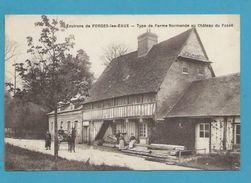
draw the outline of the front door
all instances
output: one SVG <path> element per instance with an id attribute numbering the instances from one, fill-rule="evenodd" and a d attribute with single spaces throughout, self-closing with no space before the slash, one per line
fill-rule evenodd
<path id="1" fill-rule="evenodd" d="M 195 151 L 198 153 L 209 153 L 209 147 L 210 139 L 209 141 L 210 135 L 210 123 L 199 123 L 196 125 L 196 129 L 195 131 L 196 135 L 194 136 L 196 137 L 195 144 L 195 148 L 199 151 Z"/>

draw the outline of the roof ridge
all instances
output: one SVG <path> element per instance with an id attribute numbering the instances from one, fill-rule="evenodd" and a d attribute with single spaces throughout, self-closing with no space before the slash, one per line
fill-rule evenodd
<path id="1" fill-rule="evenodd" d="M 186 40 L 182 45 L 180 49 L 180 52 L 184 46 L 185 43 L 187 42 L 188 38 L 193 30 L 195 30 L 195 28 L 191 28 L 174 36 L 160 42 L 154 45 L 148 52 L 146 56 L 148 55 L 148 54 L 153 48 L 158 46 L 162 44 L 171 40 L 172 39 L 176 39 L 174 38 L 178 37 L 183 34 L 189 33 L 189 34 L 186 39 Z M 113 59 L 111 62 L 114 60 L 118 60 L 116 59 L 127 56 L 131 54 L 133 54 L 137 52 L 137 50 L 133 51 L 132 51 L 123 55 L 121 55 Z"/>
<path id="2" fill-rule="evenodd" d="M 143 57 L 138 57 L 137 50 L 120 56 L 112 60 L 93 85 L 90 90 L 90 95 L 85 102 L 86 103 L 117 97 L 125 95 L 129 95 L 143 93 L 157 92 L 159 88 L 163 82 L 170 68 L 173 63 L 177 58 L 178 54 L 182 47 L 189 37 L 191 32 L 195 29 L 189 29 L 181 33 L 157 44 L 152 47 L 147 55 Z M 130 75 L 128 80 L 123 80 L 124 76 L 128 77 L 126 75 Z"/>

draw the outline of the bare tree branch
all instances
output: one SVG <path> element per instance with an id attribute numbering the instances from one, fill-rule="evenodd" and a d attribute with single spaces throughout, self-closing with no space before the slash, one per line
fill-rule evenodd
<path id="1" fill-rule="evenodd" d="M 18 46 L 16 42 L 9 40 L 9 39 L 6 35 L 5 44 L 5 60 L 6 62 L 12 60 L 16 55 L 17 57 L 17 50 Z"/>
<path id="2" fill-rule="evenodd" d="M 128 47 L 126 45 L 119 43 L 111 43 L 108 47 L 104 49 L 104 55 L 100 58 L 103 60 L 103 64 L 106 66 L 114 59 L 127 53 L 128 51 Z"/>

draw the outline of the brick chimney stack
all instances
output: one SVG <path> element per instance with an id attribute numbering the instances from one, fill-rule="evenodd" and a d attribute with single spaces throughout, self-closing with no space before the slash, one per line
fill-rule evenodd
<path id="1" fill-rule="evenodd" d="M 138 36 L 138 57 L 145 56 L 148 52 L 154 45 L 158 43 L 158 36 L 150 31 L 150 29 L 148 29 L 147 32 L 143 33 L 142 35 Z"/>

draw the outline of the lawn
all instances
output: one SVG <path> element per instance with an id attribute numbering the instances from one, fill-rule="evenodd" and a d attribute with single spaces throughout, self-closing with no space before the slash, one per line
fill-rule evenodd
<path id="1" fill-rule="evenodd" d="M 54 157 L 50 155 L 43 154 L 38 152 L 34 152 L 29 150 L 14 146 L 9 144 L 5 144 L 5 169 L 8 170 L 55 170 Z M 122 167 L 111 166 L 103 165 L 92 165 L 87 162 L 84 162 L 69 160 L 62 158 L 59 157 L 58 162 L 58 170 L 85 170 L 89 171 L 96 170 L 129 170 L 128 168 Z"/>
<path id="2" fill-rule="evenodd" d="M 184 166 L 202 169 L 207 170 L 239 170 L 240 168 L 240 155 L 238 154 L 208 154 L 210 155 L 206 155 L 200 156 L 195 159 L 193 159 L 189 161 L 181 163 L 182 166 Z"/>

